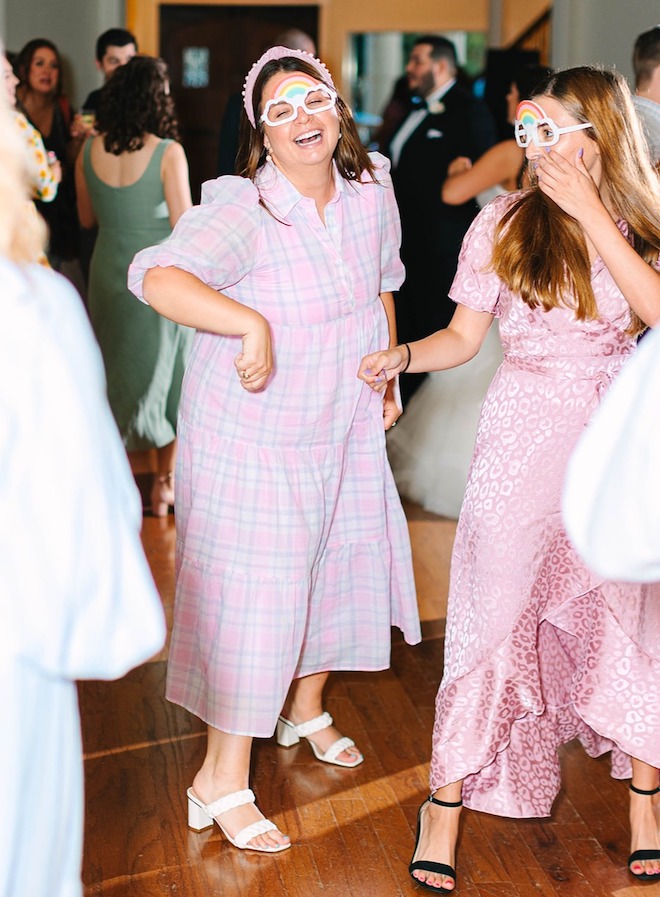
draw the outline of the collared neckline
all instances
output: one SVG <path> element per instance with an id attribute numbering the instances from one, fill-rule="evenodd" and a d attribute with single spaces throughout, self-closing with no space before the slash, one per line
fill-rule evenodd
<path id="1" fill-rule="evenodd" d="M 272 210 L 277 212 L 278 217 L 287 218 L 297 204 L 308 198 L 301 194 L 289 179 L 277 167 L 271 159 L 267 159 L 265 163 L 255 176 L 255 184 L 259 192 Z M 336 203 L 345 189 L 344 179 L 339 174 L 333 160 L 332 166 L 335 189 L 334 193 L 328 204 Z"/>

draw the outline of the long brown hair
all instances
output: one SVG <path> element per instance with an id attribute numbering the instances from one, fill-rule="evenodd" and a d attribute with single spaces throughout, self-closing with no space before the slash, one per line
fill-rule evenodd
<path id="1" fill-rule="evenodd" d="M 628 226 L 628 237 L 638 254 L 649 264 L 657 262 L 660 246 L 660 182 L 651 164 L 646 144 L 625 79 L 617 72 L 584 66 L 557 72 L 545 81 L 536 97 L 542 106 L 543 96 L 554 98 L 579 122 L 593 123 L 584 133 L 598 144 L 604 180 L 612 207 Z M 541 305 L 545 310 L 571 304 L 578 320 L 598 318 L 598 308 L 591 284 L 591 268 L 583 228 L 533 183 L 509 208 L 497 225 L 491 265 L 496 274 L 532 308 Z M 645 326 L 632 311 L 631 332 L 640 332 Z"/>
<path id="2" fill-rule="evenodd" d="M 56 45 L 51 41 L 45 38 L 37 38 L 29 41 L 24 46 L 19 52 L 15 60 L 14 65 L 19 81 L 18 89 L 21 93 L 32 90 L 29 81 L 30 70 L 34 56 L 42 48 L 46 48 L 52 51 L 56 58 L 58 69 L 58 75 L 54 92 L 55 97 L 61 96 L 63 91 L 63 71 L 61 55 Z"/>
<path id="3" fill-rule="evenodd" d="M 322 80 L 317 69 L 300 58 L 286 56 L 266 63 L 257 77 L 252 94 L 254 117 L 258 127 L 252 128 L 243 109 L 242 111 L 239 150 L 237 157 L 237 169 L 240 176 L 254 180 L 259 169 L 265 164 L 267 156 L 263 138 L 263 125 L 260 121 L 262 92 L 267 81 L 274 75 L 280 72 L 300 72 L 308 75 L 316 81 Z M 348 180 L 359 180 L 366 171 L 371 180 L 375 180 L 375 168 L 366 150 L 362 144 L 350 109 L 341 96 L 337 94 L 336 106 L 342 136 L 338 143 L 334 153 L 334 161 L 341 176 Z"/>

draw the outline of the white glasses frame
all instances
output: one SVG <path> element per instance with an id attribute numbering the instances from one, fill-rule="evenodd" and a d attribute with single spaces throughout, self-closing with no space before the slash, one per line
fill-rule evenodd
<path id="1" fill-rule="evenodd" d="M 520 120 L 516 119 L 514 132 L 517 145 L 522 148 L 527 147 L 530 143 L 534 143 L 538 147 L 544 147 L 553 146 L 557 144 L 561 135 L 567 133 L 573 132 L 585 129 L 593 126 L 591 122 L 586 122 L 574 125 L 563 127 L 558 127 L 551 118 L 546 118 L 532 125 L 526 125 Z M 548 126 L 552 130 L 553 134 L 552 138 L 548 140 L 539 140 L 539 127 L 544 125 Z"/>
<path id="2" fill-rule="evenodd" d="M 290 122 L 295 120 L 301 108 L 310 115 L 315 115 L 333 108 L 336 104 L 337 96 L 336 92 L 324 84 L 320 84 L 311 87 L 301 96 L 296 96 L 290 99 L 281 97 L 268 100 L 260 117 L 259 121 L 272 127 L 276 127 Z M 268 112 L 273 107 L 281 103 L 285 103 L 289 104 L 293 107 L 291 114 L 274 122 L 268 119 Z M 321 108 L 310 108 L 305 104 L 310 94 L 320 92 L 325 94 L 328 99 L 328 103 Z"/>

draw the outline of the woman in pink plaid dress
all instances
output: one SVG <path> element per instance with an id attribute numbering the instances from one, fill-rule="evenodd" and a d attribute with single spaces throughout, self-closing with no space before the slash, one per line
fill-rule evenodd
<path id="1" fill-rule="evenodd" d="M 224 177 L 204 185 L 202 203 L 182 217 L 168 241 L 137 254 L 128 276 L 131 289 L 166 317 L 197 329 L 179 411 L 176 492 L 177 532 L 177 597 L 166 695 L 208 723 L 207 755 L 188 792 L 189 824 L 198 830 L 216 822 L 236 847 L 275 853 L 290 846 L 290 839 L 257 810 L 248 780 L 252 738 L 271 736 L 276 726 L 278 743 L 287 747 L 306 737 L 318 759 L 343 767 L 356 767 L 364 758 L 350 739 L 341 737 L 321 703 L 329 670 L 381 670 L 389 666 L 391 625 L 399 627 L 410 644 L 420 640 L 419 624 L 406 522 L 386 458 L 384 434 L 401 413 L 391 384 L 382 399 L 355 377 L 361 357 L 384 342 L 395 343 L 392 293 L 402 281 L 399 220 L 385 158 L 362 149 L 353 119 L 322 63 L 307 53 L 277 47 L 268 51 L 252 68 L 245 82 L 244 103 L 251 130 L 244 147 L 243 177 Z"/>

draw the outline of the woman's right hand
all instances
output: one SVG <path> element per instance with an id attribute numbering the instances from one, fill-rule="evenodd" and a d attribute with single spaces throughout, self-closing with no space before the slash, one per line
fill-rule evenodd
<path id="1" fill-rule="evenodd" d="M 273 369 L 273 358 L 270 328 L 265 318 L 257 313 L 255 313 L 253 325 L 245 332 L 242 338 L 242 350 L 235 358 L 235 366 L 242 387 L 249 392 L 255 392 L 264 388 Z"/>
<path id="2" fill-rule="evenodd" d="M 406 365 L 408 361 L 408 350 L 405 345 L 402 345 L 368 355 L 363 358 L 358 371 L 357 376 L 366 383 L 375 391 L 381 393 L 385 392 L 388 382 L 394 378 Z"/>

